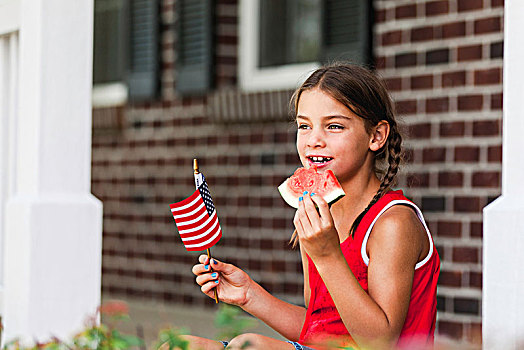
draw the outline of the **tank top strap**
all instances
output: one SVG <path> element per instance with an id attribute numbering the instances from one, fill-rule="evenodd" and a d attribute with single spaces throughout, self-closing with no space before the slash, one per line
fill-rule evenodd
<path id="1" fill-rule="evenodd" d="M 382 196 L 367 212 L 362 219 L 355 232 L 354 238 L 354 242 L 360 246 L 361 246 L 368 229 L 374 220 L 381 211 L 385 207 L 392 201 L 397 200 L 408 200 L 404 195 L 402 190 L 391 190 Z"/>

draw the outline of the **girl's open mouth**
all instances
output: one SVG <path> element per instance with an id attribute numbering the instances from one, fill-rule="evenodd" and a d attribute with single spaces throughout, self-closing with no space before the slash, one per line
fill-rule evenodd
<path id="1" fill-rule="evenodd" d="M 324 167 L 325 166 L 329 164 L 333 159 L 332 157 L 320 156 L 307 156 L 307 159 L 310 166 L 314 165 L 315 166 L 318 168 Z"/>

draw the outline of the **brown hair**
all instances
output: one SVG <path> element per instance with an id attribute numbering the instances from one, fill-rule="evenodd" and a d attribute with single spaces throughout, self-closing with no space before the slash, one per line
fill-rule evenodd
<path id="1" fill-rule="evenodd" d="M 382 148 L 375 152 L 375 159 L 386 161 L 388 165 L 386 172 L 381 171 L 375 162 L 375 171 L 379 176 L 383 173 L 381 184 L 379 189 L 364 211 L 360 213 L 351 226 L 350 233 L 353 236 L 361 220 L 368 211 L 394 184 L 402 158 L 402 138 L 395 117 L 394 104 L 382 79 L 368 69 L 354 64 L 340 63 L 336 63 L 319 68 L 314 71 L 294 93 L 290 103 L 293 108 L 292 113 L 295 119 L 301 94 L 307 90 L 317 88 L 327 93 L 355 114 L 363 119 L 366 130 L 369 134 L 373 127 L 383 120 L 387 121 L 390 126 L 390 131 L 386 142 Z M 291 239 L 293 246 L 297 246 L 296 232 Z"/>

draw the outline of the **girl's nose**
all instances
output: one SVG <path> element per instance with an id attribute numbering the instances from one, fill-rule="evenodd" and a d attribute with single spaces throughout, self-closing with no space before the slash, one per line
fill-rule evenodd
<path id="1" fill-rule="evenodd" d="M 313 129 L 310 134 L 307 142 L 307 146 L 312 148 L 317 147 L 325 147 L 326 143 L 325 142 L 325 136 L 321 130 L 315 130 Z"/>

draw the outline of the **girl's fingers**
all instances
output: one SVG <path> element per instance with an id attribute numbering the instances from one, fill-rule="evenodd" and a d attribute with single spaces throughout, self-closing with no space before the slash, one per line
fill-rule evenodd
<path id="1" fill-rule="evenodd" d="M 297 211 L 295 214 L 294 220 L 293 221 L 298 235 L 300 238 L 303 234 L 304 230 L 302 223 L 300 219 L 300 214 L 298 210 Z"/>
<path id="2" fill-rule="evenodd" d="M 205 265 L 208 264 L 208 256 L 204 254 L 203 254 L 199 256 L 198 260 L 200 263 Z"/>
<path id="3" fill-rule="evenodd" d="M 314 231 L 318 231 L 320 228 L 320 220 L 319 214 L 312 199 L 312 198 L 316 196 L 310 196 L 310 194 L 305 194 L 302 202 L 304 203 L 305 214 L 307 217 L 310 224 Z"/>
<path id="4" fill-rule="evenodd" d="M 330 223 L 333 221 L 331 212 L 330 211 L 329 204 L 320 196 L 311 196 L 310 199 L 316 204 L 318 208 L 318 212 L 320 216 L 321 221 L 325 223 Z"/>
<path id="5" fill-rule="evenodd" d="M 200 275 L 211 271 L 210 268 L 209 264 L 206 265 L 202 264 L 196 264 L 198 265 L 194 265 L 192 269 L 192 273 L 196 275 Z"/>
<path id="6" fill-rule="evenodd" d="M 213 281 L 208 282 L 201 286 L 201 291 L 205 294 L 213 298 L 214 298 L 214 295 L 211 293 L 210 295 L 211 290 L 219 285 L 219 281 L 218 279 Z"/>
<path id="7" fill-rule="evenodd" d="M 304 195 L 303 200 L 299 201 L 299 207 L 296 214 L 300 223 L 299 225 L 301 228 L 301 232 L 297 231 L 298 234 L 299 232 L 303 238 L 307 233 L 312 231 L 312 226 L 309 218 L 307 214 L 306 213 L 306 209 L 304 203 L 307 199 L 308 195 Z"/>
<path id="8" fill-rule="evenodd" d="M 211 272 L 213 273 L 208 273 L 196 276 L 196 283 L 201 286 L 211 281 L 215 281 L 218 280 L 219 276 L 218 272 Z"/>

